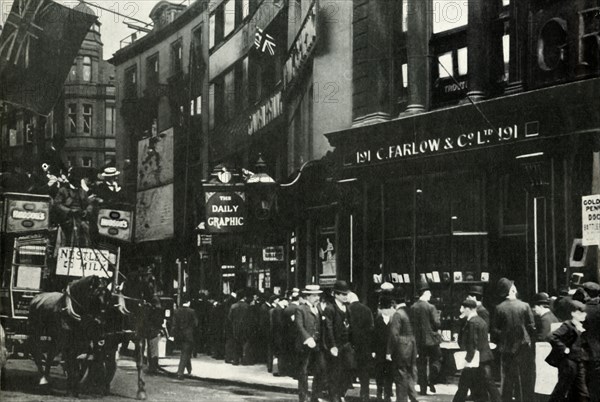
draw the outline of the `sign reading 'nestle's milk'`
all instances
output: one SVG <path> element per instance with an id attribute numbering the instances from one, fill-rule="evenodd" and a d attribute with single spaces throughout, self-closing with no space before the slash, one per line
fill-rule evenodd
<path id="1" fill-rule="evenodd" d="M 56 275 L 73 276 L 77 277 L 94 275 L 102 277 L 109 277 L 113 274 L 109 269 L 109 264 L 116 264 L 116 255 L 106 250 L 102 250 L 89 248 L 69 247 L 59 247 L 56 269 Z"/>
<path id="2" fill-rule="evenodd" d="M 589 245 L 600 245 L 600 195 L 582 196 L 582 245 L 586 246 Z"/>
<path id="3" fill-rule="evenodd" d="M 206 228 L 209 233 L 225 233 L 238 232 L 243 231 L 246 217 L 245 193 L 241 192 L 206 192 Z"/>

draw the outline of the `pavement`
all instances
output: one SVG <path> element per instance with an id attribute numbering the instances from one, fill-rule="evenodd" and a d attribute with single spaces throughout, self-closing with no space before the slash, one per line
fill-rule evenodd
<path id="1" fill-rule="evenodd" d="M 199 355 L 192 359 L 192 374 L 187 378 L 219 383 L 223 384 L 241 386 L 276 392 L 297 393 L 297 381 L 289 377 L 275 376 L 268 372 L 264 364 L 249 365 L 245 366 L 241 365 L 235 366 L 205 355 Z M 436 395 L 421 396 L 419 401 L 451 401 L 457 389 L 457 384 L 440 384 L 436 386 L 437 391 Z M 175 376 L 178 368 L 179 355 L 159 358 L 159 364 L 162 370 L 170 375 Z M 348 392 L 348 397 L 359 396 L 359 384 L 354 384 L 354 388 Z M 374 380 L 371 380 L 370 393 L 373 399 L 376 395 L 376 386 Z"/>

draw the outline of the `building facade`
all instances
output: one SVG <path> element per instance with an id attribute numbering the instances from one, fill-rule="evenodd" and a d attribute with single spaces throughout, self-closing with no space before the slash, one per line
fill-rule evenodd
<path id="1" fill-rule="evenodd" d="M 363 294 L 369 294 L 383 279 L 406 284 L 414 290 L 418 281 L 428 280 L 443 306 L 442 318 L 453 313 L 471 284 L 495 283 L 503 276 L 514 280 L 523 298 L 540 291 L 554 292 L 567 284 L 570 272 L 581 271 L 589 278 L 596 278 L 596 256 L 587 252 L 587 261 L 581 261 L 577 239 L 582 238 L 581 196 L 599 192 L 600 106 L 597 95 L 600 70 L 598 45 L 597 2 L 497 1 L 459 3 L 433 0 L 427 1 L 382 2 L 374 0 L 353 1 L 353 128 L 326 134 L 335 149 L 335 179 L 346 189 L 348 209 L 340 221 L 352 222 L 349 232 L 338 226 L 338 233 L 350 237 L 341 253 L 355 262 L 340 273 L 344 279 L 353 276 Z M 486 295 L 491 302 L 496 295 L 486 288 Z"/>
<path id="2" fill-rule="evenodd" d="M 207 120 L 203 118 L 207 98 L 206 89 L 208 43 L 204 39 L 208 32 L 206 13 L 207 2 L 198 1 L 188 6 L 162 1 L 157 3 L 150 14 L 154 24 L 151 32 L 117 51 L 110 61 L 115 65 L 117 80 L 117 166 L 122 173 L 124 190 L 130 203 L 135 206 L 136 225 L 134 239 L 135 249 L 128 261 L 129 266 L 155 264 L 161 292 L 170 293 L 178 284 L 178 267 L 187 272 L 186 264 L 197 258 L 193 230 L 197 224 L 194 190 L 200 188 L 200 180 L 206 173 L 206 157 L 203 153 Z M 189 277 L 198 278 L 197 271 Z"/>

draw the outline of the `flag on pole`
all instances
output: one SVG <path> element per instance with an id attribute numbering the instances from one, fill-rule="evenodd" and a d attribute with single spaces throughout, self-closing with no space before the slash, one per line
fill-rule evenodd
<path id="1" fill-rule="evenodd" d="M 14 0 L 11 10 L 0 35 L 0 99 L 31 110 L 42 115 L 49 115 L 61 92 L 65 81 L 86 34 L 97 17 L 58 4 L 51 0 Z"/>

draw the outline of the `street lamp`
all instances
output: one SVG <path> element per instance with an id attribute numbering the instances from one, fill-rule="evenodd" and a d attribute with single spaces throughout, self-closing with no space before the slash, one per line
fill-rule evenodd
<path id="1" fill-rule="evenodd" d="M 246 182 L 249 194 L 253 201 L 253 208 L 252 209 L 257 219 L 262 220 L 268 219 L 275 200 L 278 185 L 273 178 L 266 173 L 266 164 L 259 153 L 259 158 L 255 166 L 255 172 L 245 171 L 244 174 L 248 175 Z"/>

